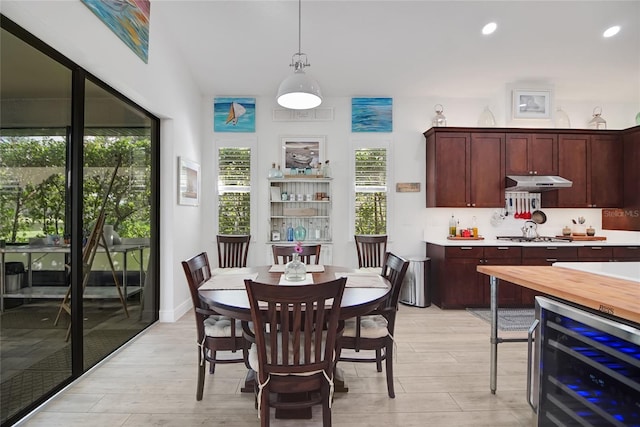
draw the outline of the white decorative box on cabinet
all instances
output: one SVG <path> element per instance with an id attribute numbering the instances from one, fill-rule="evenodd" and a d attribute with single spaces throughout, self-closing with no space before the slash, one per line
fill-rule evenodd
<path id="1" fill-rule="evenodd" d="M 270 201 L 269 234 L 268 239 L 269 243 L 280 243 L 297 240 L 294 238 L 288 240 L 288 230 L 303 227 L 306 231 L 304 242 L 315 243 L 330 242 L 332 230 L 331 223 L 332 199 L 331 178 L 301 178 L 270 179 Z"/>

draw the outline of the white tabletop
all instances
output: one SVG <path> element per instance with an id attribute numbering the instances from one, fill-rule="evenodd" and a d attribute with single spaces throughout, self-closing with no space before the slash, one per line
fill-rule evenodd
<path id="1" fill-rule="evenodd" d="M 572 269 L 584 272 L 602 275 L 636 282 L 640 283 L 640 262 L 556 262 L 552 264 L 554 267 L 558 267 Z"/>

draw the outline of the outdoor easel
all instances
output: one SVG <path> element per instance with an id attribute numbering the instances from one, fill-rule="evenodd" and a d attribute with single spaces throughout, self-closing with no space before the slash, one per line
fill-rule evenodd
<path id="1" fill-rule="evenodd" d="M 98 247 L 102 246 L 105 250 L 111 269 L 114 282 L 120 301 L 123 306 L 125 314 L 129 318 L 126 302 L 121 290 L 120 282 L 118 278 L 103 230 L 105 219 L 105 209 L 107 200 L 112 188 L 120 163 L 120 159 L 118 159 L 110 183 L 94 226 L 83 249 L 82 263 L 83 267 L 81 292 L 83 293 L 87 285 L 92 266 Z M 57 325 L 63 310 L 71 317 L 71 304 L 70 300 L 71 294 L 71 282 L 60 306 L 54 325 Z M 65 341 L 69 340 L 71 329 L 71 321 L 66 334 Z"/>

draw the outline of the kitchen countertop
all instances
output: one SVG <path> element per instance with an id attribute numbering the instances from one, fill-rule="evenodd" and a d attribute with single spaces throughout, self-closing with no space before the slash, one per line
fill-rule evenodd
<path id="1" fill-rule="evenodd" d="M 556 262 L 551 265 L 557 267 L 571 269 L 604 276 L 622 279 L 640 283 L 640 262 L 564 262 Z"/>
<path id="2" fill-rule="evenodd" d="M 611 315 L 640 324 L 640 283 L 624 279 L 567 268 L 561 268 L 553 266 L 497 266 L 479 265 L 476 271 L 531 289 Z M 638 263 L 623 263 L 627 264 L 640 264 Z"/>
<path id="3" fill-rule="evenodd" d="M 449 240 L 445 237 L 439 238 L 425 238 L 424 242 L 444 246 L 508 246 L 531 247 L 561 247 L 565 246 L 570 247 L 597 246 L 640 246 L 640 241 L 635 241 L 631 239 L 627 241 L 622 241 L 617 239 L 613 240 L 595 241 L 580 241 L 542 242 L 516 242 L 505 240 L 499 240 L 495 238 L 486 238 L 483 240 Z"/>

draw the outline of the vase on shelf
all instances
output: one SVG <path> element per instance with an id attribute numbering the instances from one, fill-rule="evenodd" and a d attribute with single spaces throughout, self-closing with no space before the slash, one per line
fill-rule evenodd
<path id="1" fill-rule="evenodd" d="M 490 110 L 488 106 L 487 106 L 480 115 L 478 121 L 478 126 L 481 127 L 495 127 L 496 123 L 495 118 L 493 114 Z"/>
<path id="2" fill-rule="evenodd" d="M 570 121 L 569 117 L 565 111 L 563 111 L 559 106 L 556 111 L 555 120 L 555 127 L 558 128 L 568 129 L 571 128 Z"/>
<path id="3" fill-rule="evenodd" d="M 294 237 L 296 241 L 304 241 L 306 238 L 307 232 L 306 228 L 301 225 L 298 225 L 294 230 Z"/>
<path id="4" fill-rule="evenodd" d="M 301 261 L 298 253 L 292 253 L 292 260 L 288 262 L 285 266 L 284 274 L 285 280 L 290 281 L 303 281 L 306 277 L 306 265 Z"/>

